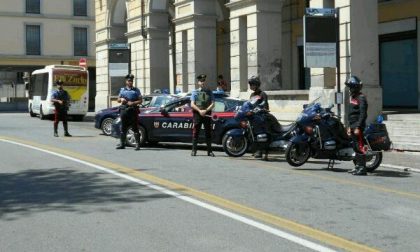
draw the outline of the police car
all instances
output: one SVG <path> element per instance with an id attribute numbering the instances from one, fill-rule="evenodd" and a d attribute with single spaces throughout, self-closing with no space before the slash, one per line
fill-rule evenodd
<path id="1" fill-rule="evenodd" d="M 144 145 L 148 143 L 154 144 L 160 142 L 180 142 L 191 143 L 192 139 L 193 115 L 191 106 L 190 95 L 170 102 L 162 107 L 139 113 L 140 144 Z M 236 110 L 240 108 L 245 101 L 221 95 L 215 95 L 215 106 L 213 110 L 212 116 L 214 120 L 213 127 L 213 143 L 221 145 L 224 134 L 229 130 L 235 128 L 240 128 L 239 121 L 234 119 Z M 112 128 L 112 136 L 119 138 L 121 133 L 121 121 L 118 117 L 114 122 Z M 133 131 L 129 129 L 127 135 L 127 145 L 134 146 L 135 142 Z M 199 142 L 205 142 L 204 129 L 200 131 Z"/>
<path id="2" fill-rule="evenodd" d="M 95 118 L 95 128 L 101 129 L 104 135 L 111 136 L 111 131 L 112 123 L 119 115 L 119 106 L 113 107 L 101 110 L 96 113 Z M 144 111 L 149 110 L 156 107 L 160 108 L 159 107 L 175 99 L 180 98 L 175 95 L 156 93 L 151 94 L 143 96 L 143 101 L 139 110 Z"/>

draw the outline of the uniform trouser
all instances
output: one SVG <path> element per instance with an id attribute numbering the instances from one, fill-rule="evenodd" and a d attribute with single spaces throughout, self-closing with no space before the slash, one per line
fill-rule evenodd
<path id="1" fill-rule="evenodd" d="M 125 145 L 126 141 L 126 136 L 129 128 L 131 127 L 133 131 L 135 136 L 136 142 L 138 145 L 140 142 L 140 136 L 138 124 L 138 109 L 134 109 L 130 108 L 132 109 L 124 109 L 120 111 L 121 122 L 121 126 L 122 130 L 120 137 L 121 145 Z"/>
<path id="2" fill-rule="evenodd" d="M 364 137 L 362 132 L 361 130 L 359 135 L 355 135 L 354 133 L 354 129 L 351 129 L 351 135 L 353 142 L 353 148 L 356 153 L 356 167 L 360 168 L 366 166 L 366 158 L 364 146 Z"/>
<path id="3" fill-rule="evenodd" d="M 67 133 L 68 133 L 68 129 L 67 114 L 67 110 L 65 109 L 56 108 L 55 110 L 54 117 L 54 133 L 57 133 L 59 121 L 62 121 L 63 123 L 64 132 Z"/>
<path id="4" fill-rule="evenodd" d="M 193 130 L 192 134 L 193 142 L 193 150 L 196 150 L 199 136 L 202 125 L 204 125 L 205 135 L 207 147 L 207 151 L 211 152 L 212 134 L 212 122 L 210 117 L 208 116 L 204 116 L 204 117 L 199 114 L 194 112 L 193 115 Z"/>

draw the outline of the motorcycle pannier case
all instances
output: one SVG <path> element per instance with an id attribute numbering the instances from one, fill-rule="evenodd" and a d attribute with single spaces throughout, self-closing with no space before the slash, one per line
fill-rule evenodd
<path id="1" fill-rule="evenodd" d="M 369 126 L 365 133 L 365 135 L 372 149 L 372 150 L 377 151 L 385 150 L 390 150 L 392 142 L 391 141 L 388 134 L 386 127 L 386 125 L 381 123 L 374 123 Z"/>

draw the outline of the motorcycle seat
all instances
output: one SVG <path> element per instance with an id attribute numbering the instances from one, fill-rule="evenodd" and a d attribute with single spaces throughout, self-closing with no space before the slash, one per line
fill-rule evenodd
<path id="1" fill-rule="evenodd" d="M 281 125 L 281 128 L 282 132 L 286 132 L 290 130 L 292 127 L 293 129 L 294 124 L 292 123 L 293 124 L 285 125 Z"/>

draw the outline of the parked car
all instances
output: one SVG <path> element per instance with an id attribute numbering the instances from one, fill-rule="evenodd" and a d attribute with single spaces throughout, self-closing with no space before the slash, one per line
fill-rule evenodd
<path id="1" fill-rule="evenodd" d="M 180 142 L 191 143 L 192 139 L 193 116 L 192 109 L 190 105 L 191 101 L 189 95 L 170 102 L 161 108 L 156 108 L 139 114 L 140 144 L 164 142 Z M 224 134 L 231 129 L 240 127 L 240 122 L 234 119 L 236 110 L 246 101 L 238 99 L 215 95 L 215 106 L 212 113 L 214 121 L 213 128 L 213 143 L 221 145 Z M 112 128 L 112 136 L 119 138 L 121 133 L 121 121 L 118 117 L 114 122 Z M 127 135 L 127 145 L 134 146 L 135 142 L 133 131 L 129 129 Z M 205 142 L 204 130 L 201 130 L 199 140 L 201 142 Z"/>
<path id="2" fill-rule="evenodd" d="M 96 113 L 95 118 L 95 128 L 101 129 L 104 135 L 111 135 L 111 129 L 112 123 L 119 115 L 119 106 L 113 107 L 101 110 Z M 140 107 L 140 111 L 143 112 L 152 109 L 156 107 L 160 107 L 173 100 L 179 97 L 175 95 L 157 93 L 152 94 L 143 96 L 143 101 Z"/>

